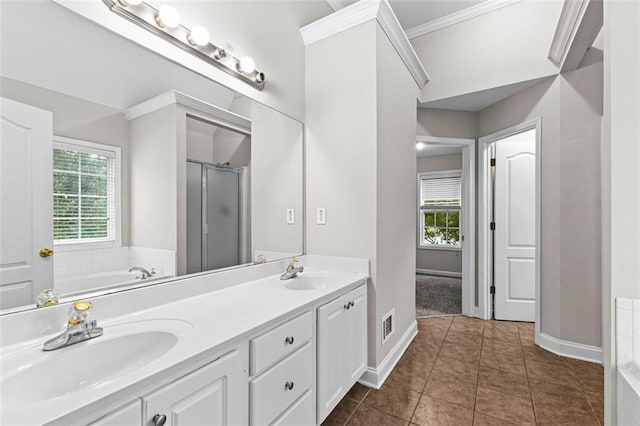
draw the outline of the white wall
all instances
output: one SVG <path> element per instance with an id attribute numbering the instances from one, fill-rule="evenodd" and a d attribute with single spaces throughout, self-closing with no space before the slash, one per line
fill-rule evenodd
<path id="1" fill-rule="evenodd" d="M 417 86 L 375 21 L 370 21 L 307 46 L 306 123 L 307 253 L 365 258 L 371 260 L 371 277 L 368 289 L 368 314 L 369 326 L 368 341 L 369 365 L 375 367 L 380 363 L 415 318 L 415 131 Z M 398 331 L 383 347 L 381 343 L 380 320 L 393 307 L 396 311 L 396 326 Z M 317 207 L 326 207 L 326 225 L 316 225 L 315 216 Z M 345 69 L 368 69 L 366 73 L 344 73 Z"/>
<path id="2" fill-rule="evenodd" d="M 416 248 L 416 268 L 418 269 L 462 273 L 462 255 L 461 250 L 440 250 L 432 248 L 426 249 Z M 434 172 L 448 170 L 462 170 L 462 154 L 453 154 L 440 156 L 421 158 L 417 158 L 417 173 Z M 420 120 L 420 108 L 418 114 Z"/>
<path id="3" fill-rule="evenodd" d="M 638 54 L 640 50 L 640 3 L 631 1 L 612 1 L 604 3 L 604 115 L 602 125 L 602 269 L 603 348 L 605 365 L 605 424 L 616 424 L 616 391 L 615 312 L 614 305 L 616 297 L 640 298 L 640 168 L 640 119 L 640 62 Z"/>
<path id="4" fill-rule="evenodd" d="M 7 98 L 52 112 L 54 135 L 114 146 L 121 147 L 121 226 L 122 246 L 128 246 L 130 230 L 129 207 L 129 169 L 130 165 L 129 144 L 129 127 L 128 122 L 120 112 L 111 108 L 39 87 L 0 76 L 0 93 Z"/>
<path id="5" fill-rule="evenodd" d="M 536 117 L 542 117 L 541 174 L 541 332 L 565 341 L 600 347 L 602 343 L 600 305 L 601 301 L 600 264 L 600 122 L 602 107 L 602 63 L 600 62 L 540 83 L 483 110 L 478 113 L 478 136 L 484 136 Z"/>
<path id="6" fill-rule="evenodd" d="M 562 1 L 548 1 L 525 0 L 490 13 L 414 38 L 411 42 L 431 78 L 430 82 L 423 88 L 421 100 L 426 101 L 436 100 L 556 74 L 558 69 L 547 57 L 563 3 Z"/>
<path id="7" fill-rule="evenodd" d="M 376 63 L 377 77 L 376 81 L 377 127 L 377 191 L 376 244 L 377 294 L 376 315 L 370 318 L 375 326 L 375 340 L 370 332 L 368 338 L 376 343 L 376 366 L 380 363 L 398 341 L 402 334 L 415 320 L 415 244 L 416 228 L 415 219 L 416 209 L 415 188 L 416 180 L 415 143 L 416 101 L 419 91 L 413 79 L 380 26 L 376 24 Z M 391 309 L 395 309 L 396 333 L 381 346 L 381 320 Z"/>

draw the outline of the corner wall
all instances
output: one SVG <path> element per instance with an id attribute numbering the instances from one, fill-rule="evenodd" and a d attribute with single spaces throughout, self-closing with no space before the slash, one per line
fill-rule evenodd
<path id="1" fill-rule="evenodd" d="M 600 206 L 600 123 L 602 111 L 602 63 L 600 62 L 539 83 L 478 113 L 478 136 L 484 136 L 537 117 L 542 117 L 541 158 L 541 318 L 540 325 L 542 333 L 572 343 L 601 347 L 602 342 L 601 327 Z"/>

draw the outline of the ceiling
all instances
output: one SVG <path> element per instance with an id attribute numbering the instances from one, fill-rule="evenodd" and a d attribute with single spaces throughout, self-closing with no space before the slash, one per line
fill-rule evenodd
<path id="1" fill-rule="evenodd" d="M 491 0 L 388 0 L 403 29 L 407 31 L 418 26 L 438 20 L 446 16 L 450 15 Z M 329 4 L 336 10 L 340 9 L 351 4 L 355 3 L 356 0 L 328 0 Z"/>

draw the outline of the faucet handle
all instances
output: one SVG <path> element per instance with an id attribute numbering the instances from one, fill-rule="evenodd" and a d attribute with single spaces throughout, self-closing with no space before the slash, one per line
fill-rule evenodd
<path id="1" fill-rule="evenodd" d="M 75 325 L 85 323 L 87 319 L 90 310 L 92 306 L 92 303 L 88 301 L 76 301 L 72 306 L 69 313 L 68 325 Z"/>
<path id="2" fill-rule="evenodd" d="M 295 256 L 294 255 L 291 259 L 291 262 L 288 264 L 287 269 L 288 270 L 293 270 L 295 267 L 295 263 L 299 262 L 298 258 Z"/>

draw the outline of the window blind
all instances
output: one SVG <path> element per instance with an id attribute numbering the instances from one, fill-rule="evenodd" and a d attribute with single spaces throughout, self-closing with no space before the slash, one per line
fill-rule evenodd
<path id="1" fill-rule="evenodd" d="M 91 148 L 78 145 L 57 143 L 54 147 L 53 159 L 54 186 L 53 190 L 54 206 L 54 241 L 68 243 L 90 241 L 115 241 L 116 227 L 115 159 L 116 153 L 112 151 Z"/>
<path id="2" fill-rule="evenodd" d="M 424 176 L 421 178 L 420 199 L 420 203 L 421 207 L 452 206 L 461 206 L 461 175 L 449 176 L 435 177 Z"/>

